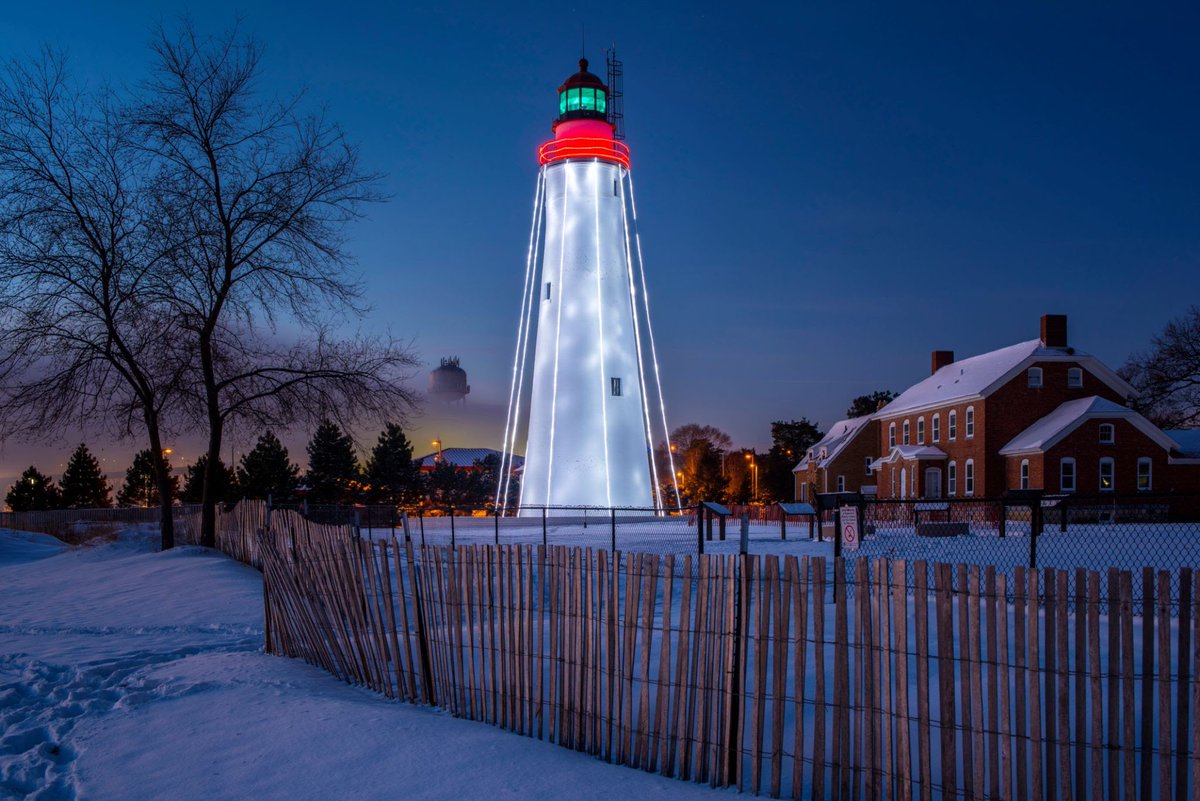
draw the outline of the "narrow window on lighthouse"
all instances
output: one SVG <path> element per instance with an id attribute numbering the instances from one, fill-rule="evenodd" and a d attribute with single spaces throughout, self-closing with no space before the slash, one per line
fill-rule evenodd
<path id="1" fill-rule="evenodd" d="M 551 295 L 551 283 L 547 282 L 545 285 L 545 299 L 550 301 Z"/>
<path id="2" fill-rule="evenodd" d="M 618 196 L 618 182 L 615 178 L 613 184 L 613 196 Z"/>
<path id="3" fill-rule="evenodd" d="M 617 377 L 611 377 L 611 394 L 614 396 L 622 396 L 621 378 Z"/>

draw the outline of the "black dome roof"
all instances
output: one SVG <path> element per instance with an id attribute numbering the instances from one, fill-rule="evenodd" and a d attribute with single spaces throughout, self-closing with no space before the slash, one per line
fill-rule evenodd
<path id="1" fill-rule="evenodd" d="M 607 87 L 599 77 L 593 74 L 588 71 L 588 60 L 582 57 L 579 62 L 580 71 L 568 77 L 562 86 L 557 91 L 561 92 L 570 88 L 583 87 L 591 87 L 603 89 L 607 92 Z"/>

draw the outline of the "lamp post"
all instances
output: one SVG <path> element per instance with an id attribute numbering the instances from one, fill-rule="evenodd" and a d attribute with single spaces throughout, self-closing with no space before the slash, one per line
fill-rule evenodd
<path id="1" fill-rule="evenodd" d="M 744 458 L 748 461 L 753 473 L 753 499 L 756 504 L 758 500 L 758 469 L 755 455 L 751 453 L 746 453 Z"/>

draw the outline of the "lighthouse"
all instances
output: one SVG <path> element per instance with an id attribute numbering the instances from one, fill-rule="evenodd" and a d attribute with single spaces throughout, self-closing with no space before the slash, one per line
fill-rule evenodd
<path id="1" fill-rule="evenodd" d="M 527 430 L 519 503 L 527 510 L 541 506 L 659 508 L 679 503 L 677 493 L 664 493 L 664 483 L 673 487 L 674 467 L 666 477 L 654 458 L 654 441 L 666 442 L 666 419 L 652 334 L 630 172 L 630 149 L 617 133 L 617 93 L 588 69 L 588 60 L 580 59 L 579 69 L 558 88 L 557 116 L 553 124 L 553 137 L 539 148 L 539 170 L 505 437 L 505 451 L 519 450 L 518 430 Z M 620 75 L 619 63 L 609 56 L 609 85 Z M 508 471 L 503 469 L 498 498 L 507 500 Z M 528 393 L 527 426 L 521 404 Z"/>

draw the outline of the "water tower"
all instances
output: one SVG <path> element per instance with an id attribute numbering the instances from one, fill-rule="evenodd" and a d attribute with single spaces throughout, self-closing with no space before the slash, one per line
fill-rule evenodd
<path id="1" fill-rule="evenodd" d="M 440 365 L 429 373 L 429 396 L 435 400 L 444 403 L 465 403 L 466 396 L 470 391 L 465 370 L 461 368 L 459 357 L 441 358 Z"/>
<path id="2" fill-rule="evenodd" d="M 630 171 L 630 150 L 620 133 L 620 65 L 610 53 L 608 84 L 589 71 L 586 58 L 558 89 L 558 115 L 552 126 L 554 137 L 539 148 L 540 165 L 504 446 L 505 453 L 516 450 L 531 331 L 535 329 L 527 438 L 520 501 L 523 506 L 661 507 L 678 504 L 678 493 L 663 498 L 661 483 L 675 480 L 660 475 L 651 447 L 657 437 L 665 442 L 667 427 L 653 341 Z M 503 478 L 498 497 L 508 497 Z"/>

